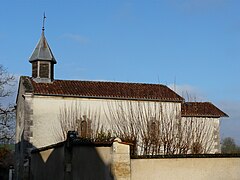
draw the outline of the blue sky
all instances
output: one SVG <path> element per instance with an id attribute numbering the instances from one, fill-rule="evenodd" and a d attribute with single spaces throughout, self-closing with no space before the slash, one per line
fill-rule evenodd
<path id="1" fill-rule="evenodd" d="M 58 63 L 55 67 L 55 78 L 62 79 L 98 80 L 133 82 L 160 83 L 171 86 L 176 82 L 176 88 L 180 95 L 188 93 L 191 98 L 200 101 L 210 101 L 227 113 L 231 117 L 222 119 L 221 126 L 221 133 L 222 137 L 232 136 L 240 144 L 240 53 L 240 15 L 239 11 L 240 1 L 234 0 L 138 0 L 134 1 L 128 0 L 97 0 L 93 1 L 77 0 L 19 0 L 1 1 L 0 12 L 1 22 L 0 29 L 0 62 L 12 73 L 17 76 L 26 75 L 31 75 L 31 66 L 28 59 L 39 39 L 41 33 L 43 12 L 46 11 L 46 29 L 45 34 Z"/>

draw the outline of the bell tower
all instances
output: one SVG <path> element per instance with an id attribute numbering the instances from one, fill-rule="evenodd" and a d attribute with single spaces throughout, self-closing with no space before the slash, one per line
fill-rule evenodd
<path id="1" fill-rule="evenodd" d="M 45 29 L 45 27 L 44 26 L 46 17 L 44 13 L 43 22 L 43 24 L 41 37 L 30 58 L 29 61 L 32 65 L 32 76 L 36 82 L 52 82 L 54 79 L 54 66 L 57 62 L 54 57 L 54 56 L 48 44 L 44 33 Z"/>

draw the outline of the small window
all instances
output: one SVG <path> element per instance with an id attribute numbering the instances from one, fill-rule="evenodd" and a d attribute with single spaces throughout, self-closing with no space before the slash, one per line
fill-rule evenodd
<path id="1" fill-rule="evenodd" d="M 156 136 L 158 133 L 159 127 L 159 123 L 155 118 L 151 118 L 151 119 L 148 123 L 148 131 L 151 136 Z"/>
<path id="2" fill-rule="evenodd" d="M 90 138 L 92 134 L 92 131 L 91 120 L 84 115 L 80 120 L 78 124 L 78 133 L 81 137 L 86 138 Z"/>
<path id="3" fill-rule="evenodd" d="M 86 120 L 82 120 L 84 121 L 81 121 L 81 137 L 87 137 L 87 124 Z"/>

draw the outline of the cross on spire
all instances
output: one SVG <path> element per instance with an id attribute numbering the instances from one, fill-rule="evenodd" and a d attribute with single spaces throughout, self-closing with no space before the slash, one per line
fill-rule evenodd
<path id="1" fill-rule="evenodd" d="M 46 18 L 45 13 L 44 11 L 43 18 L 43 22 L 42 31 L 46 30 L 45 29 L 45 20 Z"/>

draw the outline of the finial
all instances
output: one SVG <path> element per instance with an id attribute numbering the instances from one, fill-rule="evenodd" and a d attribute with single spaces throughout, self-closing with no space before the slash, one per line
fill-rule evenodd
<path id="1" fill-rule="evenodd" d="M 43 18 L 43 22 L 42 31 L 46 30 L 45 29 L 45 20 L 46 18 L 45 13 L 44 11 Z"/>

